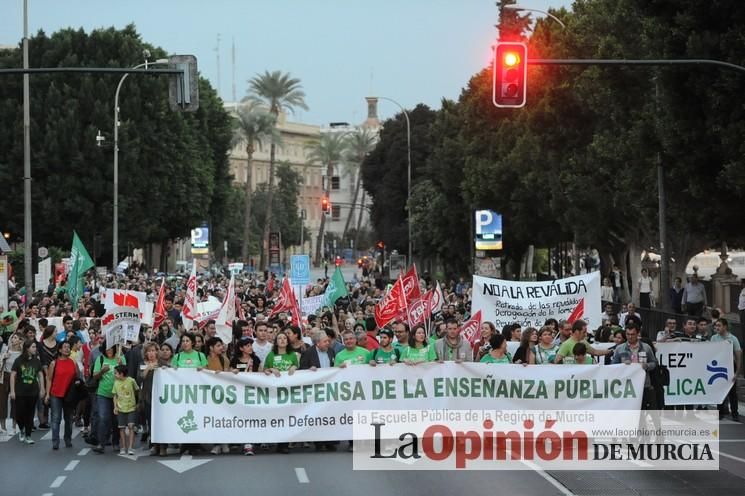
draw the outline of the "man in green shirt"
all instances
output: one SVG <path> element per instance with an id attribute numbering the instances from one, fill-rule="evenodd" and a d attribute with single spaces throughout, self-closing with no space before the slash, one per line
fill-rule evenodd
<path id="1" fill-rule="evenodd" d="M 369 352 L 368 361 L 371 366 L 375 366 L 378 364 L 390 363 L 392 365 L 400 361 L 401 354 L 399 350 L 394 348 L 392 344 L 393 336 L 393 332 L 389 329 L 385 328 L 380 330 L 379 335 L 380 343 L 380 347 Z"/>
<path id="2" fill-rule="evenodd" d="M 368 350 L 357 345 L 357 339 L 354 333 L 350 331 L 345 331 L 342 335 L 343 343 L 345 348 L 337 353 L 335 359 L 335 366 L 342 368 L 352 365 L 356 365 L 363 364 L 368 362 Z"/>
<path id="3" fill-rule="evenodd" d="M 393 325 L 394 333 L 396 338 L 396 342 L 393 347 L 402 352 L 404 348 L 408 347 L 409 339 L 409 329 L 407 323 L 400 322 Z"/>
<path id="4" fill-rule="evenodd" d="M 562 363 L 565 357 L 574 357 L 574 347 L 576 344 L 581 342 L 585 344 L 587 352 L 593 356 L 603 356 L 612 352 L 608 350 L 602 350 L 593 348 L 586 340 L 587 330 L 587 323 L 582 320 L 577 320 L 572 325 L 572 333 L 570 337 L 561 344 L 555 358 L 555 363 Z"/>

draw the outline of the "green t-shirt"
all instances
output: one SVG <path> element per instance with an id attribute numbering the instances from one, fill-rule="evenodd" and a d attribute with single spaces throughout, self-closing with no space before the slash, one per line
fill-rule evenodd
<path id="1" fill-rule="evenodd" d="M 96 359 L 93 371 L 94 374 L 99 373 L 103 367 L 108 364 L 109 370 L 101 376 L 96 394 L 103 397 L 112 398 L 112 392 L 113 384 L 115 380 L 114 375 L 114 368 L 120 364 L 119 359 L 115 356 L 111 358 L 103 356 L 103 361 L 100 357 Z M 123 355 L 120 357 L 122 365 L 126 365 L 126 360 Z"/>
<path id="2" fill-rule="evenodd" d="M 575 354 L 573 353 L 574 347 L 578 342 L 571 337 L 563 343 L 560 346 L 557 354 L 563 357 L 571 357 Z M 590 344 L 586 341 L 581 341 L 586 345 L 588 352 L 590 349 Z"/>
<path id="3" fill-rule="evenodd" d="M 512 359 L 511 354 L 507 353 L 502 357 L 497 359 L 492 356 L 491 353 L 488 353 L 482 357 L 480 361 L 481 363 L 502 364 L 512 364 Z"/>
<path id="4" fill-rule="evenodd" d="M 115 379 L 112 388 L 112 397 L 115 396 L 115 405 L 120 413 L 130 413 L 135 411 L 136 407 L 136 399 L 135 392 L 139 390 L 135 380 L 130 377 L 125 377 L 124 379 L 120 380 Z"/>
<path id="5" fill-rule="evenodd" d="M 173 368 L 206 368 L 208 364 L 206 356 L 201 352 L 194 350 L 187 352 L 180 352 L 174 355 L 171 364 Z"/>
<path id="6" fill-rule="evenodd" d="M 373 361 L 385 363 L 389 363 L 392 361 L 392 357 L 395 357 L 396 362 L 400 360 L 401 351 L 397 352 L 396 348 L 392 348 L 390 352 L 386 352 L 381 348 L 373 350 L 368 353 L 367 362 Z"/>
<path id="7" fill-rule="evenodd" d="M 408 347 L 403 350 L 401 360 L 408 360 L 416 363 L 421 362 L 427 362 L 436 361 L 437 359 L 434 344 L 430 344 L 421 348 Z"/>
<path id="8" fill-rule="evenodd" d="M 283 354 L 275 355 L 272 350 L 267 356 L 264 362 L 264 369 L 276 369 L 281 372 L 288 371 L 293 366 L 297 368 L 298 366 L 298 360 L 297 355 L 294 351 L 290 351 Z"/>
<path id="9" fill-rule="evenodd" d="M 346 365 L 356 365 L 368 363 L 368 357 L 369 353 L 367 349 L 358 346 L 358 347 L 351 351 L 345 348 L 337 353 L 334 360 L 336 368 L 346 363 Z"/>

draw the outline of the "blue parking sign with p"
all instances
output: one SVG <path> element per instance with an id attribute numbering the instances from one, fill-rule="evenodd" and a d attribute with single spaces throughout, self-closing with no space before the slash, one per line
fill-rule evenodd
<path id="1" fill-rule="evenodd" d="M 293 285 L 306 285 L 310 283 L 310 264 L 309 255 L 291 255 L 291 273 L 290 275 Z"/>

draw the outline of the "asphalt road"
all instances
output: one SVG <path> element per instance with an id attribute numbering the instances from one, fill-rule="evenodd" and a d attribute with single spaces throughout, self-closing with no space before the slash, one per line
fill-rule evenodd
<path id="1" fill-rule="evenodd" d="M 720 467 L 719 472 L 538 472 L 534 471 L 432 472 L 378 472 L 352 471 L 352 455 L 344 451 L 333 453 L 316 453 L 309 449 L 298 449 L 287 455 L 257 450 L 257 456 L 247 457 L 237 453 L 215 456 L 207 452 L 191 457 L 174 454 L 165 458 L 151 457 L 143 450 L 137 450 L 137 456 L 125 457 L 108 452 L 104 455 L 94 454 L 76 433 L 72 448 L 52 451 L 50 431 L 35 432 L 33 438 L 38 442 L 32 446 L 20 444 L 17 438 L 0 437 L 0 495 L 15 496 L 151 494 L 185 496 L 231 494 L 279 494 L 380 496 L 385 494 L 432 495 L 586 495 L 720 496 L 745 495 L 745 425 L 727 420 L 721 424 Z"/>

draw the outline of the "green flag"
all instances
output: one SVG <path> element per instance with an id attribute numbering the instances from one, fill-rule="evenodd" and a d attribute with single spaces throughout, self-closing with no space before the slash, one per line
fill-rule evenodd
<path id="1" fill-rule="evenodd" d="M 95 265 L 89 254 L 75 231 L 74 232 L 73 241 L 71 251 L 70 264 L 71 268 L 68 277 L 66 287 L 73 309 L 77 309 L 78 300 L 83 293 L 84 285 L 84 274 Z"/>
<path id="2" fill-rule="evenodd" d="M 334 305 L 338 299 L 347 295 L 348 293 L 346 285 L 340 268 L 337 266 L 335 271 L 325 291 L 326 301 L 326 305 Z"/>

